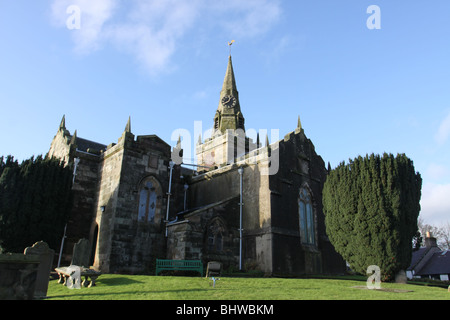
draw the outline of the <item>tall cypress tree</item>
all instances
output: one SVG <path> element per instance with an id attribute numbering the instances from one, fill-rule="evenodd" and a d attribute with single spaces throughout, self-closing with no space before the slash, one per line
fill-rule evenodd
<path id="1" fill-rule="evenodd" d="M 419 173 L 416 173 L 412 162 L 405 154 L 400 154 L 395 157 L 391 154 L 385 154 L 381 157 L 373 154 L 364 158 L 360 156 L 346 164 L 344 162 L 330 172 L 324 185 L 323 200 L 326 228 L 329 238 L 335 248 L 357 273 L 365 274 L 369 265 L 379 265 L 384 280 L 392 280 L 397 272 L 409 266 L 412 252 L 412 240 L 417 231 L 417 220 L 420 210 L 420 202 L 422 181 Z"/>
<path id="2" fill-rule="evenodd" d="M 8 246 L 9 239 L 14 239 L 14 226 L 9 222 L 19 217 L 14 215 L 17 212 L 19 204 L 19 196 L 18 192 L 22 185 L 22 181 L 20 178 L 20 167 L 17 161 L 12 156 L 8 156 L 5 163 L 2 158 L 2 172 L 0 178 L 0 245 L 5 251 Z"/>
<path id="3" fill-rule="evenodd" d="M 9 156 L 6 162 L 1 157 L 0 174 L 0 243 L 4 251 L 15 252 L 22 252 L 24 248 L 40 240 L 46 241 L 50 247 L 56 248 L 59 244 L 71 205 L 72 167 L 66 167 L 56 159 L 44 159 L 40 156 L 24 160 L 20 165 Z"/>

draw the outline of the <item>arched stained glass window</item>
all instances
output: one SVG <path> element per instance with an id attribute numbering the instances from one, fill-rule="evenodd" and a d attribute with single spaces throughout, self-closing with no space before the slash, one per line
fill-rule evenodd
<path id="1" fill-rule="evenodd" d="M 314 216 L 311 198 L 311 196 L 307 189 L 303 188 L 300 190 L 299 201 L 299 212 L 300 230 L 300 234 L 302 243 L 307 244 L 315 244 L 315 229 Z"/>
<path id="2" fill-rule="evenodd" d="M 155 214 L 158 208 L 158 200 L 157 187 L 155 182 L 152 177 L 144 181 L 141 185 L 139 193 L 138 221 L 143 222 L 155 222 Z"/>

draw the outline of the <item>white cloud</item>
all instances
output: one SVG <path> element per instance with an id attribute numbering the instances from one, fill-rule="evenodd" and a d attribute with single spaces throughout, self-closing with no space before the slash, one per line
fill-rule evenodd
<path id="1" fill-rule="evenodd" d="M 215 12 L 221 19 L 218 20 L 219 24 L 229 32 L 237 37 L 252 37 L 266 32 L 281 18 L 281 12 L 280 1 L 276 0 L 229 0 L 225 1 L 210 1 L 211 3 L 207 2 L 211 7 L 211 12 Z"/>
<path id="2" fill-rule="evenodd" d="M 422 188 L 421 211 L 420 215 L 426 223 L 431 224 L 440 224 L 446 221 L 450 221 L 450 184 L 438 184 L 426 183 Z"/>
<path id="3" fill-rule="evenodd" d="M 177 40 L 182 36 L 191 28 L 198 14 L 200 0 L 183 1 L 177 0 L 165 0 L 163 1 L 135 1 L 126 22 L 117 23 L 105 33 L 109 40 L 117 46 L 133 54 L 138 61 L 152 74 L 158 73 L 168 68 L 170 60 L 176 49 Z"/>
<path id="4" fill-rule="evenodd" d="M 448 139 L 450 136 L 450 112 L 442 121 L 440 125 L 437 133 L 435 137 L 436 141 L 441 145 L 445 143 Z"/>
<path id="5" fill-rule="evenodd" d="M 435 163 L 431 163 L 428 167 L 426 171 L 426 174 L 429 179 L 433 181 L 439 180 L 447 177 L 450 173 L 450 169 L 448 166 L 440 165 Z"/>
<path id="6" fill-rule="evenodd" d="M 67 8 L 71 6 L 77 6 L 80 10 L 80 19 L 81 17 L 80 29 L 71 31 L 74 40 L 76 52 L 86 54 L 91 52 L 100 48 L 103 39 L 102 34 L 106 22 L 112 18 L 118 5 L 117 0 L 97 0 L 93 1 L 89 0 L 54 0 L 51 8 L 53 21 L 54 25 L 67 27 L 67 21 L 71 15 L 67 12 Z"/>
<path id="7" fill-rule="evenodd" d="M 80 6 L 81 12 L 81 29 L 72 31 L 76 52 L 87 53 L 97 50 L 107 43 L 112 44 L 131 55 L 151 73 L 155 74 L 171 68 L 171 58 L 179 47 L 181 41 L 189 41 L 189 31 L 195 26 L 200 24 L 207 29 L 213 29 L 217 27 L 236 38 L 253 37 L 266 33 L 280 19 L 281 11 L 279 0 L 214 0 L 138 0 L 122 2 L 118 0 L 53 0 L 52 9 L 52 17 L 55 24 L 61 27 L 66 25 L 68 17 L 66 10 L 70 5 Z M 232 39 L 223 39 L 227 41 Z"/>

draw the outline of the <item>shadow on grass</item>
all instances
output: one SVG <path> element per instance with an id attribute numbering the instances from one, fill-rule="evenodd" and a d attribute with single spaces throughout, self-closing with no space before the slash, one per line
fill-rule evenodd
<path id="1" fill-rule="evenodd" d="M 207 289 L 179 289 L 175 290 L 162 290 L 156 291 L 158 290 L 152 291 L 151 290 L 135 292 L 137 291 L 108 292 L 106 293 L 86 293 L 86 291 L 82 292 L 78 294 L 62 295 L 56 295 L 48 296 L 47 299 L 51 299 L 72 298 L 81 297 L 85 298 L 90 297 L 99 297 L 110 296 L 110 299 L 106 298 L 105 300 L 114 300 L 113 296 L 120 295 L 124 297 L 120 300 L 138 300 L 142 297 L 142 300 L 149 299 L 151 295 L 155 295 L 169 293 L 185 293 L 204 292 L 209 290 Z M 126 298 L 127 295 L 129 295 L 129 299 Z M 100 297 L 96 300 L 102 300 Z"/>
<path id="2" fill-rule="evenodd" d="M 107 278 L 101 279 L 101 278 L 100 276 L 96 283 L 102 285 L 112 286 L 116 286 L 129 285 L 139 283 L 143 283 L 143 281 L 132 279 L 128 277 Z"/>

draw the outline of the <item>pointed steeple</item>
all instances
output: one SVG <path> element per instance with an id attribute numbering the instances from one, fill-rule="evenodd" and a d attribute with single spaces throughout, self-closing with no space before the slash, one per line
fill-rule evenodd
<path id="1" fill-rule="evenodd" d="M 215 134 L 223 134 L 229 129 L 234 130 L 241 129 L 245 131 L 245 120 L 242 114 L 240 106 L 239 98 L 232 61 L 231 54 L 228 59 L 228 63 L 222 89 L 220 95 L 219 105 L 214 120 L 214 124 Z"/>
<path id="2" fill-rule="evenodd" d="M 228 64 L 226 72 L 221 93 L 225 95 L 232 95 L 235 93 L 237 93 L 237 89 L 235 77 L 233 68 L 231 55 L 230 55 L 228 60 Z"/>

